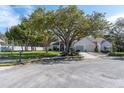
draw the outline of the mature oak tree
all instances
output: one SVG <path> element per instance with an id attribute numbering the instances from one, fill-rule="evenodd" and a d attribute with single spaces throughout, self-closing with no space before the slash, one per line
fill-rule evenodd
<path id="1" fill-rule="evenodd" d="M 87 31 L 87 26 L 88 26 L 86 18 L 86 16 L 82 10 L 80 10 L 75 6 L 67 6 L 69 7 L 60 6 L 59 9 L 58 9 L 52 13 L 51 14 L 50 20 L 49 20 L 51 24 L 48 25 L 52 26 L 50 28 L 50 30 L 54 32 L 54 34 L 58 36 L 60 40 L 64 43 L 65 47 L 65 52 L 64 50 L 65 55 L 68 55 L 70 51 L 70 48 L 74 40 L 78 40 L 82 37 L 86 35 Z"/>

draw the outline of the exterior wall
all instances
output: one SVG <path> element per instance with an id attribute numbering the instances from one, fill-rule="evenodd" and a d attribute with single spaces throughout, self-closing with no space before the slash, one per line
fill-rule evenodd
<path id="1" fill-rule="evenodd" d="M 83 52 L 83 51 L 92 52 L 93 52 L 95 48 L 95 44 L 91 41 L 86 38 L 84 38 L 82 39 L 76 43 L 74 45 L 75 50 L 79 50 Z"/>
<path id="2" fill-rule="evenodd" d="M 112 47 L 112 44 L 110 42 L 106 41 L 102 43 L 101 46 L 101 50 L 104 51 L 105 51 L 105 48 L 109 49 L 110 51 Z"/>
<path id="3" fill-rule="evenodd" d="M 36 47 L 36 50 L 45 50 L 44 47 Z"/>
<path id="4" fill-rule="evenodd" d="M 3 51 L 9 50 L 8 46 L 6 46 L 6 45 L 2 43 L 2 45 L 0 42 L 0 52 Z"/>

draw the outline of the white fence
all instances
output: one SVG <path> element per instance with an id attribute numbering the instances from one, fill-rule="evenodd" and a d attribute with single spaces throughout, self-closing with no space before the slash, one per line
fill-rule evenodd
<path id="1" fill-rule="evenodd" d="M 11 51 L 13 47 L 13 51 L 21 51 L 23 49 L 24 52 L 25 50 L 25 47 L 17 46 L 12 46 L 14 47 L 10 46 L 1 46 L 0 49 L 0 51 Z M 44 47 L 35 47 L 36 50 L 44 50 Z M 26 48 L 26 49 L 30 51 L 31 49 L 31 47 L 29 46 L 27 47 Z"/>

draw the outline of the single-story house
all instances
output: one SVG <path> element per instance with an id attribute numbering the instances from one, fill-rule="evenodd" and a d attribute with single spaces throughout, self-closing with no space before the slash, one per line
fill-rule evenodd
<path id="1" fill-rule="evenodd" d="M 93 52 L 96 46 L 95 47 L 94 40 L 93 42 L 90 38 L 84 37 L 86 38 L 83 38 L 78 41 L 74 44 L 74 49 L 77 50 L 82 51 L 86 51 L 89 52 L 87 51 Z"/>
<path id="2" fill-rule="evenodd" d="M 97 44 L 97 46 L 99 51 L 111 51 L 112 45 L 111 43 L 103 38 L 97 38 L 95 39 L 90 37 L 86 37 L 79 40 L 79 41 L 74 44 L 74 49 L 76 50 L 88 52 L 94 52 L 96 47 Z"/>
<path id="3" fill-rule="evenodd" d="M 94 52 L 96 47 L 96 43 L 97 44 L 99 52 L 100 51 L 104 51 L 102 52 L 107 51 L 111 51 L 112 45 L 111 43 L 103 38 L 97 38 L 95 39 L 91 37 L 86 37 L 82 38 L 78 41 L 73 42 L 72 48 L 77 51 L 81 51 L 84 52 L 82 51 L 87 52 Z M 60 50 L 64 50 L 65 48 L 63 43 L 58 41 L 56 42 L 52 42 L 49 48 L 49 50 L 57 50 L 55 49 Z"/>

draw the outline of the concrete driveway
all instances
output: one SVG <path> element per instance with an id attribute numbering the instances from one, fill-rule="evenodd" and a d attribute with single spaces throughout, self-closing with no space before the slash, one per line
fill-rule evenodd
<path id="1" fill-rule="evenodd" d="M 95 59 L 100 58 L 107 57 L 107 54 L 100 53 L 90 52 L 80 52 L 78 53 L 86 59 Z"/>
<path id="2" fill-rule="evenodd" d="M 52 88 L 52 87 L 57 88 L 69 88 L 67 87 L 73 88 L 71 87 L 80 88 L 85 88 L 83 87 L 90 88 L 94 87 L 96 88 L 107 87 L 105 88 L 114 87 L 124 87 L 124 60 L 114 59 L 102 59 L 98 58 L 100 59 L 89 59 L 81 61 L 63 62 L 65 63 L 55 64 L 48 64 L 44 65 L 40 63 L 35 63 L 24 65 L 22 65 L 18 66 L 3 70 L 0 70 L 0 87 L 7 87 L 12 88 L 10 87 L 23 88 L 21 87 L 26 88 L 26 87 L 31 88 L 29 87 L 37 88 L 41 87 L 41 88 L 45 87 Z"/>

